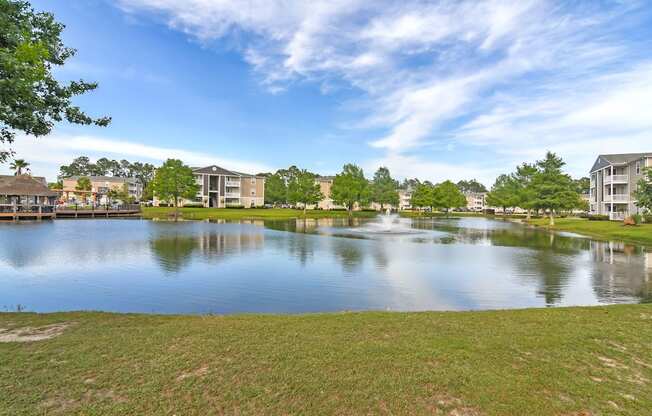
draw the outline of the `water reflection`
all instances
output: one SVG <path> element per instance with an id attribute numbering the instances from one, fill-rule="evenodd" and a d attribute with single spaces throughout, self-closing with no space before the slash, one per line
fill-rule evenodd
<path id="1" fill-rule="evenodd" d="M 473 218 L 452 220 L 432 219 L 401 220 L 413 233 L 365 233 L 366 220 L 356 220 L 352 226 L 344 219 L 227 222 L 163 222 L 100 220 L 29 223 L 24 225 L 0 224 L 0 306 L 22 304 L 35 311 L 86 309 L 143 312 L 293 312 L 380 309 L 411 310 L 436 309 L 475 309 L 573 305 L 652 301 L 652 250 L 628 244 L 595 241 L 566 234 L 555 234 L 509 222 Z"/>

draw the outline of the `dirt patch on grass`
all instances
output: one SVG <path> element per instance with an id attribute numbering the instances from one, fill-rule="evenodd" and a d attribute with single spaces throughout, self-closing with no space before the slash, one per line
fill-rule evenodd
<path id="1" fill-rule="evenodd" d="M 182 381 L 188 378 L 195 377 L 201 377 L 205 375 L 209 372 L 209 370 L 208 366 L 203 366 L 193 371 L 183 373 L 176 378 L 177 381 Z"/>
<path id="2" fill-rule="evenodd" d="M 0 328 L 0 343 L 23 342 L 33 342 L 51 339 L 60 335 L 69 327 L 74 323 L 67 322 L 69 323 L 60 323 L 48 325 L 40 327 L 25 327 L 12 329 L 6 328 Z"/>

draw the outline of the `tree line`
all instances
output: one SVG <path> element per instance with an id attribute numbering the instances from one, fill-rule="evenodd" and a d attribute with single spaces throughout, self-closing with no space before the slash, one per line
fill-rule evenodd
<path id="1" fill-rule="evenodd" d="M 389 169 L 381 167 L 375 172 L 371 181 L 365 177 L 363 169 L 354 164 L 345 164 L 341 172 L 333 177 L 330 192 L 330 196 L 334 203 L 345 207 L 350 215 L 356 206 L 366 206 L 374 202 L 380 205 L 381 209 L 388 205 L 398 205 L 399 199 L 398 193 L 399 185 L 398 181 L 392 178 Z M 266 173 L 265 196 L 265 203 L 273 205 L 301 205 L 305 210 L 308 205 L 315 205 L 324 198 L 318 181 L 321 176 L 307 170 L 292 166 L 286 169 L 279 169 L 274 173 Z"/>
<path id="2" fill-rule="evenodd" d="M 524 163 L 516 168 L 515 172 L 499 175 L 487 196 L 486 203 L 491 206 L 500 207 L 505 211 L 510 208 L 519 207 L 527 211 L 528 219 L 532 212 L 543 213 L 549 215 L 551 225 L 554 225 L 554 217 L 556 213 L 575 209 L 588 210 L 588 203 L 581 198 L 581 194 L 588 190 L 588 177 L 575 181 L 561 169 L 566 165 L 563 160 L 553 152 L 547 152 L 546 157 L 531 164 Z"/>

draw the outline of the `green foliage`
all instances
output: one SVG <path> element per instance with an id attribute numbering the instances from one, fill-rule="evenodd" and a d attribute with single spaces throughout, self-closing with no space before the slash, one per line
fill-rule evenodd
<path id="1" fill-rule="evenodd" d="M 63 188 L 63 183 L 62 181 L 58 181 L 56 182 L 48 183 L 48 188 L 52 190 L 62 190 Z"/>
<path id="2" fill-rule="evenodd" d="M 632 215 L 631 214 L 631 219 L 633 220 L 636 225 L 640 225 L 642 223 L 643 219 L 641 215 L 637 213 Z"/>
<path id="3" fill-rule="evenodd" d="M 15 175 L 19 175 L 23 174 L 23 170 L 28 170 L 28 168 L 30 164 L 23 159 L 14 159 L 12 163 L 11 161 L 10 168 L 10 169 L 14 171 Z"/>
<path id="4" fill-rule="evenodd" d="M 72 104 L 72 98 L 98 88 L 96 83 L 88 83 L 81 80 L 63 84 L 59 83 L 52 74 L 54 68 L 62 65 L 75 54 L 75 50 L 65 46 L 62 41 L 61 34 L 64 26 L 54 20 L 53 14 L 47 13 L 36 13 L 26 1 L 8 0 L 0 0 L 0 143 L 12 143 L 15 137 L 15 130 L 34 136 L 48 135 L 56 122 L 64 120 L 78 124 L 105 126 L 109 124 L 110 118 L 106 117 L 94 119 L 87 115 L 78 107 Z M 13 152 L 9 149 L 0 149 L 0 163 L 5 161 Z"/>
<path id="5" fill-rule="evenodd" d="M 552 221 L 553 214 L 560 210 L 569 210 L 578 207 L 581 199 L 572 180 L 569 175 L 563 173 L 562 168 L 565 164 L 562 159 L 552 152 L 547 152 L 546 156 L 543 160 L 537 161 L 536 165 L 538 169 L 532 180 L 533 195 L 532 206 L 549 212 Z"/>
<path id="6" fill-rule="evenodd" d="M 287 186 L 287 198 L 290 203 L 295 204 L 299 203 L 304 205 L 304 210 L 308 209 L 306 206 L 318 203 L 323 197 L 319 184 L 315 182 L 316 175 L 304 169 L 297 172 L 293 175 Z"/>
<path id="7" fill-rule="evenodd" d="M 169 159 L 157 170 L 152 183 L 152 190 L 160 200 L 167 201 L 172 201 L 176 209 L 180 199 L 184 198 L 189 199 L 194 198 L 200 188 L 196 182 L 191 168 L 183 164 L 182 160 L 174 159 Z"/>
<path id="8" fill-rule="evenodd" d="M 336 204 L 340 204 L 346 206 L 350 214 L 356 203 L 362 205 L 367 203 L 370 198 L 370 187 L 368 182 L 364 176 L 363 170 L 359 167 L 353 164 L 347 164 L 343 166 L 343 171 L 335 176 L 331 189 L 331 197 Z"/>
<path id="9" fill-rule="evenodd" d="M 581 177 L 583 178 L 573 180 L 576 192 L 580 194 L 588 194 L 590 191 L 590 178 L 586 177 Z"/>
<path id="10" fill-rule="evenodd" d="M 60 172 L 59 176 L 63 178 L 74 176 L 98 176 L 131 177 L 136 178 L 145 187 L 150 183 L 154 176 L 155 168 L 152 164 L 137 162 L 132 163 L 126 160 L 117 161 L 104 158 L 100 158 L 93 164 L 87 156 L 81 156 L 74 159 L 70 165 L 64 165 L 60 166 Z"/>
<path id="11" fill-rule="evenodd" d="M 287 185 L 282 175 L 278 172 L 267 176 L 265 183 L 265 203 L 270 204 L 280 204 L 287 203 L 288 197 L 287 193 L 288 193 Z"/>
<path id="12" fill-rule="evenodd" d="M 594 215 L 590 215 L 586 218 L 591 221 L 609 221 L 609 217 L 608 215 L 596 214 L 592 214 Z"/>
<path id="13" fill-rule="evenodd" d="M 428 182 L 424 182 L 416 185 L 413 189 L 410 204 L 414 207 L 421 208 L 432 207 L 434 188 L 432 184 Z"/>
<path id="14" fill-rule="evenodd" d="M 467 192 L 480 193 L 487 192 L 486 187 L 475 179 L 469 180 L 460 180 L 457 184 L 457 186 L 461 192 L 465 193 Z"/>
<path id="15" fill-rule="evenodd" d="M 652 212 L 652 168 L 646 168 L 644 171 L 645 177 L 640 179 L 637 184 L 637 188 L 634 192 L 634 196 L 636 199 L 635 203 L 637 207 L 643 208 L 648 212 Z"/>
<path id="16" fill-rule="evenodd" d="M 448 211 L 452 208 L 457 208 L 466 206 L 467 202 L 466 198 L 459 189 L 456 184 L 448 180 L 435 186 L 432 193 L 433 197 L 433 201 L 432 205 L 439 208 L 442 208 Z"/>
<path id="17" fill-rule="evenodd" d="M 515 189 L 518 199 L 517 207 L 518 206 L 524 209 L 531 210 L 534 206 L 535 192 L 532 185 L 534 177 L 538 174 L 538 168 L 534 165 L 523 163 L 522 165 L 518 166 L 513 176 L 515 183 Z"/>
<path id="18" fill-rule="evenodd" d="M 520 188 L 518 181 L 511 175 L 503 174 L 498 177 L 487 196 L 486 201 L 489 206 L 500 207 L 504 209 L 517 207 L 521 203 Z"/>
<path id="19" fill-rule="evenodd" d="M 91 191 L 92 187 L 91 180 L 87 177 L 80 177 L 77 181 L 77 183 L 75 189 L 78 191 Z"/>
<path id="20" fill-rule="evenodd" d="M 385 167 L 381 167 L 375 172 L 371 187 L 371 197 L 373 201 L 381 205 L 381 209 L 385 205 L 392 205 L 397 206 L 399 202 L 398 187 L 398 182 L 391 177 L 389 170 Z"/>

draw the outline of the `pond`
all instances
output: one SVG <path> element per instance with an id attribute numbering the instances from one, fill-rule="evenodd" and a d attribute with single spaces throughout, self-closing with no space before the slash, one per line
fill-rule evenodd
<path id="1" fill-rule="evenodd" d="M 374 310 L 414 311 L 429 310 L 465 310 L 652 302 L 652 249 L 615 242 L 602 242 L 570 234 L 552 233 L 511 222 L 477 218 L 445 219 L 404 219 L 393 216 L 355 222 L 352 226 L 341 220 L 317 220 L 214 222 L 171 222 L 140 220 L 63 220 L 0 224 L 0 310 L 46 312 L 80 310 L 158 313 L 287 313 Z"/>

